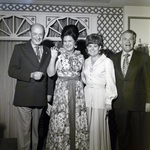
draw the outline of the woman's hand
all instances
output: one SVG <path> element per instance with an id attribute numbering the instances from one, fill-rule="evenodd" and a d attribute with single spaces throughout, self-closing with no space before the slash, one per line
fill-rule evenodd
<path id="1" fill-rule="evenodd" d="M 61 47 L 59 50 L 59 51 L 61 54 L 65 53 L 66 49 L 65 51 L 65 48 Z"/>
<path id="2" fill-rule="evenodd" d="M 111 110 L 112 108 L 111 104 L 105 104 L 105 107 L 107 111 Z"/>
<path id="3" fill-rule="evenodd" d="M 55 46 L 51 48 L 51 56 L 52 58 L 56 58 L 58 55 L 58 48 Z"/>

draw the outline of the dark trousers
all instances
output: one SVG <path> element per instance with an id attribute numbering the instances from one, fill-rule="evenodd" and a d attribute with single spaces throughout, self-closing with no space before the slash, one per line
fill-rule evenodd
<path id="1" fill-rule="evenodd" d="M 49 124 L 49 120 L 50 118 L 46 113 L 46 109 L 48 108 L 44 107 L 42 111 L 42 112 L 39 122 L 39 137 L 38 146 L 37 150 L 46 150 L 46 139 L 48 131 Z"/>
<path id="2" fill-rule="evenodd" d="M 123 109 L 115 110 L 115 113 L 117 125 L 118 130 L 117 143 L 117 150 L 148 150 L 148 139 L 147 132 L 148 134 L 147 128 L 148 126 L 146 116 L 147 118 L 147 114 L 144 112 L 138 112 L 130 111 L 124 108 Z"/>

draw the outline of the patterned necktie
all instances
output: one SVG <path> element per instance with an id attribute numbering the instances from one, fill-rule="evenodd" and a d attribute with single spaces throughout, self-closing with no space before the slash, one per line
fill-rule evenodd
<path id="1" fill-rule="evenodd" d="M 41 57 L 39 47 L 40 46 L 36 47 L 36 52 L 37 58 L 39 62 L 41 61 Z"/>
<path id="2" fill-rule="evenodd" d="M 129 58 L 127 58 L 131 55 L 129 54 L 125 54 L 124 56 L 123 65 L 122 72 L 124 77 L 125 77 L 129 64 Z"/>

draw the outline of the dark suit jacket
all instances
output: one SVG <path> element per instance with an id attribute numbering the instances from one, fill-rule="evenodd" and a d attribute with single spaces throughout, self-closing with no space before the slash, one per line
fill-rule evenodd
<path id="1" fill-rule="evenodd" d="M 145 104 L 146 102 L 150 102 L 150 59 L 148 55 L 144 53 L 137 51 L 134 50 L 128 69 L 125 79 L 123 76 L 121 68 L 121 56 L 122 52 L 120 52 L 112 56 L 112 59 L 114 63 L 115 72 L 116 76 L 116 83 L 118 92 L 118 96 L 113 102 L 113 107 L 116 109 L 120 109 L 124 107 L 131 111 L 144 111 L 145 109 Z"/>
<path id="2" fill-rule="evenodd" d="M 53 90 L 53 85 L 51 85 L 49 84 L 50 87 L 48 88 L 47 86 L 48 77 L 46 72 L 50 59 L 51 56 L 50 51 L 46 46 L 43 46 L 43 55 L 41 61 L 41 63 L 39 63 L 29 40 L 27 43 L 15 45 L 14 49 L 10 62 L 8 72 L 9 76 L 14 78 L 17 79 L 16 87 L 15 92 L 14 99 L 14 103 L 12 103 L 16 106 L 25 106 L 23 107 L 30 106 L 45 106 L 47 102 L 47 88 L 48 90 L 49 88 L 49 94 L 51 94 L 52 96 Z M 37 71 L 43 72 L 44 75 L 43 76 L 41 80 L 37 81 L 33 79 L 30 78 L 30 73 Z M 53 84 L 53 81 L 49 80 L 51 81 L 48 82 Z"/>

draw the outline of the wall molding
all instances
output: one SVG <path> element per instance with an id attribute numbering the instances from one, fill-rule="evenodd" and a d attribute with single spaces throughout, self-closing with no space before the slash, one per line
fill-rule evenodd
<path id="1" fill-rule="evenodd" d="M 0 3 L 0 11 L 6 12 L 13 11 L 17 11 L 22 13 L 27 12 L 46 13 L 50 13 L 48 14 L 54 13 L 62 15 L 60 14 L 64 13 L 69 15 L 72 14 L 91 14 L 97 14 L 97 22 L 96 20 L 97 26 L 97 31 L 98 33 L 103 35 L 104 39 L 104 48 L 109 49 L 115 52 L 118 52 L 122 50 L 120 43 L 120 34 L 122 33 L 123 29 L 123 14 L 124 10 L 123 7 L 115 7 L 87 6 L 66 5 L 61 5 L 41 4 L 36 4 L 10 3 Z M 96 22 L 91 22 L 94 23 Z"/>
<path id="2" fill-rule="evenodd" d="M 105 7 L 89 6 L 80 6 L 60 5 L 54 5 L 48 4 L 50 5 L 40 4 L 18 4 L 14 3 L 9 4 L 7 3 L 4 3 L 0 4 L 0 11 L 23 11 L 42 12 L 54 12 L 63 13 L 61 12 L 70 13 L 90 13 L 107 14 L 117 14 L 115 15 L 123 14 L 123 8 L 121 7 Z"/>

